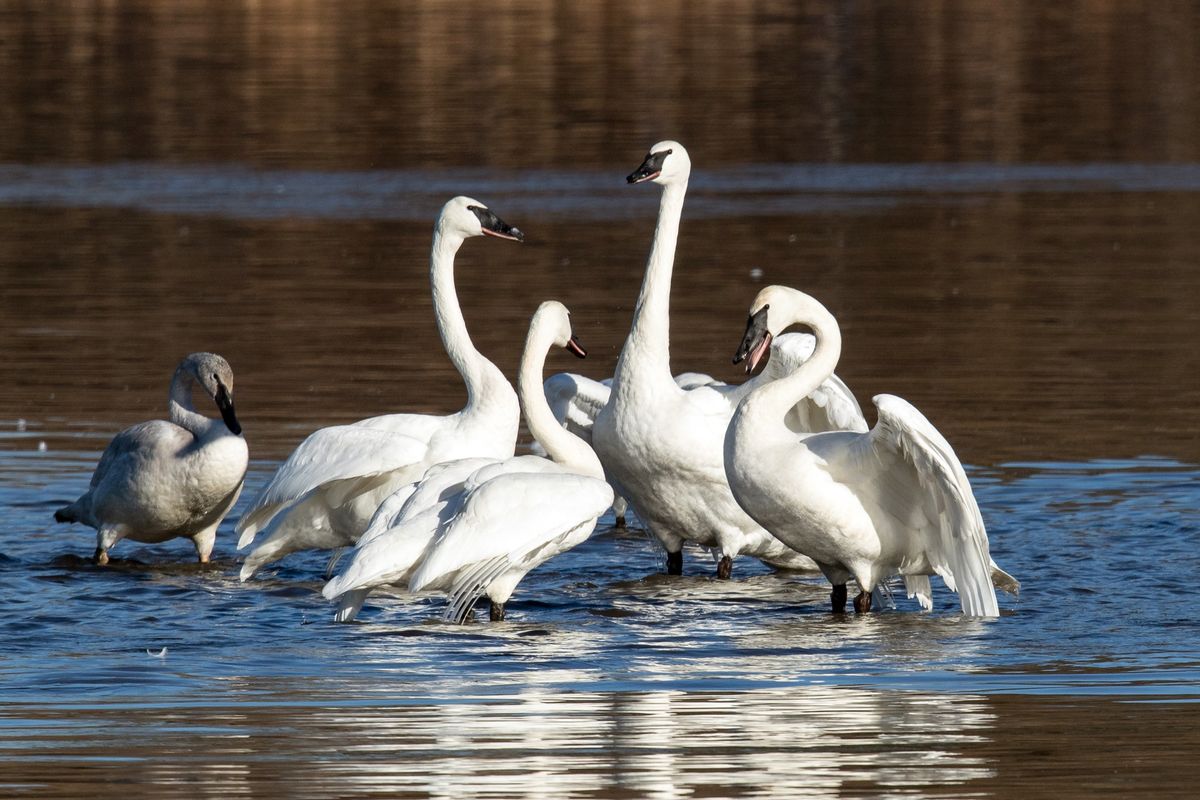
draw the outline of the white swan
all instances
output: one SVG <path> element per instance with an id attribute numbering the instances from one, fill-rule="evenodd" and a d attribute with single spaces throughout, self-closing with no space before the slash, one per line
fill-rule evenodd
<path id="1" fill-rule="evenodd" d="M 597 380 L 573 373 L 556 373 L 545 380 L 543 388 L 552 413 L 563 427 L 590 445 L 595 418 L 610 398 L 612 378 Z M 806 333 L 789 333 L 776 338 L 771 342 L 771 355 L 762 371 L 742 384 L 727 384 L 703 373 L 686 372 L 674 376 L 673 380 L 682 391 L 709 386 L 729 402 L 731 415 L 739 400 L 755 386 L 789 374 L 812 355 L 815 345 L 815 338 Z M 797 404 L 788 417 L 789 427 L 798 432 L 820 432 L 838 430 L 866 431 L 868 427 L 857 400 L 837 375 L 830 375 L 814 392 Z M 627 502 L 617 495 L 613 507 L 617 527 L 624 527 Z"/>
<path id="2" fill-rule="evenodd" d="M 672 378 L 669 361 L 669 293 L 680 218 L 690 172 L 688 152 L 675 141 L 655 143 L 642 165 L 626 179 L 631 183 L 653 181 L 663 186 L 658 222 L 633 321 L 617 365 L 609 401 L 598 411 L 592 431 L 593 445 L 621 497 L 625 497 L 668 552 L 667 572 L 678 575 L 682 570 L 682 544 L 687 539 L 712 548 L 718 558 L 718 577 L 730 577 L 733 558 L 744 552 L 776 566 L 814 569 L 815 565 L 767 533 L 738 506 L 728 486 L 723 465 L 724 432 L 734 409 L 724 393 L 711 385 L 682 390 Z"/>
<path id="3" fill-rule="evenodd" d="M 725 438 L 725 465 L 734 495 L 745 510 L 781 540 L 814 559 L 834 586 L 832 602 L 835 611 L 845 610 L 847 580 L 853 576 L 861 588 L 854 607 L 861 612 L 870 610 L 872 589 L 897 572 L 903 577 L 909 597 L 917 597 L 923 609 L 932 608 L 930 575 L 937 574 L 959 595 L 963 612 L 975 616 L 999 616 L 994 585 L 1016 594 L 1020 584 L 991 561 L 986 529 L 966 476 L 950 445 L 916 408 L 894 395 L 875 396 L 879 419 L 870 433 L 835 432 L 797 436 L 785 425 L 785 413 L 835 369 L 842 343 L 837 322 L 819 302 L 800 291 L 772 285 L 759 292 L 751 308 L 751 318 L 734 363 L 749 357 L 748 371 L 760 362 L 773 336 L 797 322 L 810 326 L 818 342 L 814 356 L 789 376 L 755 389 L 739 404 Z"/>
<path id="4" fill-rule="evenodd" d="M 432 463 L 471 456 L 506 457 L 514 453 L 520 414 L 516 394 L 500 370 L 473 347 L 457 298 L 453 275 L 455 254 L 467 237 L 486 235 L 522 242 L 522 232 L 504 222 L 477 200 L 460 196 L 445 203 L 435 226 L 431 256 L 430 278 L 437 324 L 447 354 L 465 380 L 468 398 L 465 408 L 453 415 L 399 414 L 381 416 L 316 431 L 298 446 L 238 522 L 239 549 L 246 549 L 262 533 L 258 546 L 244 559 L 240 579 L 247 580 L 264 565 L 301 549 L 326 549 L 353 544 L 363 532 L 380 502 L 398 487 L 416 480 Z"/>
<path id="5" fill-rule="evenodd" d="M 177 537 L 192 538 L 200 563 L 209 562 L 218 526 L 239 498 L 248 464 L 248 449 L 234 411 L 232 370 L 224 358 L 213 353 L 192 353 L 176 368 L 169 391 L 169 421 L 156 420 L 140 423 L 123 430 L 108 444 L 93 474 L 89 490 L 75 502 L 55 512 L 56 522 L 80 522 L 97 530 L 96 562 L 107 564 L 109 550 L 123 537 L 153 544 Z M 222 419 L 211 419 L 195 411 L 191 394 L 197 384 L 215 401 Z"/>
<path id="6" fill-rule="evenodd" d="M 419 483 L 403 488 L 386 501 L 355 549 L 345 570 L 325 586 L 323 595 L 338 602 L 337 620 L 353 619 L 371 588 L 394 583 L 408 583 L 410 590 L 443 590 L 451 596 L 446 618 L 461 623 L 478 599 L 486 595 L 491 603 L 490 619 L 503 620 L 504 606 L 524 575 L 540 564 L 586 540 L 614 498 L 599 461 L 589 446 L 563 429 L 552 416 L 542 393 L 541 376 L 547 350 L 556 345 L 583 354 L 572 334 L 568 312 L 559 302 L 543 302 L 531 321 L 518 377 L 518 389 L 529 428 L 544 446 L 552 460 L 530 455 L 500 460 L 467 459 L 435 466 Z"/>

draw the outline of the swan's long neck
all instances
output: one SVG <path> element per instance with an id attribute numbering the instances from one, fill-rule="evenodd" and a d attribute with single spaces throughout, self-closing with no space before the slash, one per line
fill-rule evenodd
<path id="1" fill-rule="evenodd" d="M 619 392 L 622 382 L 627 382 L 634 376 L 670 380 L 669 345 L 669 320 L 670 290 L 682 209 L 687 189 L 687 175 L 664 185 L 654 237 L 630 332 L 621 353 L 614 377 L 614 389 Z"/>
<path id="2" fill-rule="evenodd" d="M 222 420 L 209 418 L 199 413 L 194 407 L 192 400 L 192 391 L 196 380 L 190 372 L 180 369 L 175 373 L 171 384 L 168 405 L 170 421 L 188 431 L 198 438 L 202 438 L 218 428 L 226 430 Z"/>
<path id="3" fill-rule="evenodd" d="M 835 371 L 840 356 L 841 346 L 840 329 L 834 317 L 821 305 L 804 295 L 784 317 L 785 327 L 795 324 L 806 324 L 811 328 L 816 340 L 815 350 L 810 358 L 789 375 L 756 387 L 738 407 L 733 424 L 740 427 L 747 424 L 784 425 L 784 418 L 790 409 L 810 394 Z M 769 313 L 776 313 L 774 305 Z"/>
<path id="4" fill-rule="evenodd" d="M 545 396 L 542 377 L 546 355 L 551 344 L 548 340 L 536 335 L 536 331 L 531 329 L 522 358 L 518 376 L 518 393 L 530 433 L 545 449 L 550 458 L 556 463 L 575 472 L 603 479 L 604 473 L 601 463 L 591 447 L 581 439 L 567 431 L 553 415 Z"/>
<path id="5" fill-rule="evenodd" d="M 512 398 L 511 386 L 501 371 L 475 348 L 468 332 L 457 295 L 454 277 L 454 258 L 464 239 L 459 235 L 436 230 L 431 255 L 430 275 L 433 303 L 438 330 L 447 354 L 466 384 L 468 398 L 464 414 L 478 409 L 489 401 L 505 396 Z"/>

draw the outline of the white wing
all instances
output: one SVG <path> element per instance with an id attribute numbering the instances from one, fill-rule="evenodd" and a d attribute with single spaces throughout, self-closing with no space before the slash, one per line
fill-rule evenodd
<path id="1" fill-rule="evenodd" d="M 424 555 L 438 530 L 441 520 L 437 509 L 431 509 L 384 531 L 368 542 L 362 543 L 353 550 L 343 571 L 326 584 L 321 593 L 328 599 L 335 600 L 344 594 L 407 581 L 411 571 Z"/>
<path id="2" fill-rule="evenodd" d="M 523 472 L 500 474 L 478 486 L 465 499 L 457 515 L 449 522 L 426 558 L 410 578 L 409 586 L 413 591 L 454 581 L 454 573 L 478 563 L 502 557 L 509 567 L 521 566 L 534 567 L 527 558 L 540 550 L 544 560 L 557 552 L 544 552 L 545 545 L 589 522 L 594 522 L 613 502 L 612 488 L 601 479 L 560 471 L 533 473 Z"/>
<path id="3" fill-rule="evenodd" d="M 843 430 L 865 433 L 869 428 L 857 400 L 843 381 L 834 374 L 828 378 L 790 411 L 784 422 L 796 433 L 812 433 Z M 772 340 L 770 356 L 762 374 L 765 381 L 773 380 L 793 373 L 812 356 L 815 349 L 815 337 L 805 333 L 786 333 Z"/>
<path id="4" fill-rule="evenodd" d="M 599 412 L 609 400 L 610 388 L 606 383 L 571 373 L 557 373 L 546 379 L 543 388 L 552 413 L 564 428 L 590 444 L 592 427 Z"/>
<path id="5" fill-rule="evenodd" d="M 419 514 L 445 507 L 463 487 L 463 483 L 476 471 L 498 460 L 488 458 L 466 458 L 439 463 L 429 468 L 419 480 L 401 487 L 386 498 L 377 509 L 357 544 L 361 546 L 388 530 Z"/>
<path id="6" fill-rule="evenodd" d="M 426 442 L 404 435 L 365 427 L 344 425 L 319 429 L 304 440 L 281 466 L 239 521 L 236 530 L 241 536 L 237 547 L 242 550 L 253 541 L 256 533 L 264 528 L 278 513 L 317 489 L 321 489 L 328 494 L 326 501 L 329 506 L 339 505 L 363 489 L 364 479 L 373 485 L 370 479 L 416 463 L 425 457 L 428 447 Z"/>
<path id="7" fill-rule="evenodd" d="M 915 569 L 923 559 L 959 595 L 963 612 L 973 616 L 999 616 L 993 581 L 993 568 L 985 526 L 964 470 L 949 444 L 918 410 L 902 398 L 880 394 L 873 399 L 878 411 L 878 422 L 869 434 L 860 437 L 842 457 L 831 460 L 826 467 L 837 479 L 853 488 L 865 507 L 881 537 L 914 539 L 917 546 L 906 549 Z M 911 596 L 917 595 L 925 608 L 931 607 L 928 580 L 915 576 L 905 580 Z"/>

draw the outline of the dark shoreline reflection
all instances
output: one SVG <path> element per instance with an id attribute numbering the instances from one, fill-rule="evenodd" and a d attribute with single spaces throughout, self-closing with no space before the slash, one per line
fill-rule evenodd
<path id="1" fill-rule="evenodd" d="M 763 162 L 1040 162 L 1200 160 L 1197 137 L 1200 8 L 1190 4 L 1137 7 L 1087 0 L 1058 3 L 970 3 L 834 4 L 780 0 L 664 0 L 651 6 L 632 0 L 587 4 L 518 0 L 499 6 L 478 0 L 453 3 L 356 0 L 334 4 L 289 2 L 164 4 L 147 0 L 125 0 L 99 5 L 24 0 L 5 4 L 0 20 L 0 162 L 225 161 L 267 166 L 328 168 L 604 166 L 628 160 L 630 141 L 642 147 L 667 136 L 684 142 L 704 164 Z"/>

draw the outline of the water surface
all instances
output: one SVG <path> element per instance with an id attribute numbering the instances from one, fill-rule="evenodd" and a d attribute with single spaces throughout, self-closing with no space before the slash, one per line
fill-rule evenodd
<path id="1" fill-rule="evenodd" d="M 1197 781 L 1200 634 L 1192 612 L 1200 555 L 1200 312 L 1200 74 L 1197 10 L 1085 2 L 1057 4 L 600 3 L 175 3 L 127 0 L 108 4 L 14 3 L 0 13 L 0 538 L 0 795 L 548 797 L 1190 796 Z M 476 344 L 512 376 L 530 313 L 547 297 L 565 301 L 590 356 L 584 363 L 553 353 L 548 367 L 610 375 L 629 321 L 652 231 L 658 189 L 622 181 L 656 139 L 684 141 L 696 166 L 684 216 L 672 300 L 673 365 L 740 380 L 730 361 L 752 296 L 768 281 L 805 288 L 836 313 L 846 341 L 839 372 L 866 407 L 879 391 L 907 397 L 942 430 L 969 468 L 998 562 L 1024 582 L 996 620 L 964 620 L 940 583 L 929 615 L 899 595 L 894 612 L 832 618 L 821 582 L 738 561 L 733 582 L 715 582 L 706 554 L 689 549 L 683 579 L 662 577 L 661 553 L 639 529 L 614 530 L 606 517 L 593 540 L 528 576 L 502 625 L 444 626 L 438 599 L 379 593 L 355 625 L 335 625 L 320 594 L 325 555 L 297 554 L 241 585 L 232 529 L 246 499 L 220 529 L 213 566 L 193 566 L 190 543 L 120 544 L 109 569 L 90 565 L 91 531 L 52 524 L 52 510 L 82 493 L 99 452 L 121 426 L 165 414 L 166 384 L 181 355 L 204 348 L 228 357 L 252 458 L 248 495 L 313 428 L 397 410 L 453 412 L 465 395 L 436 338 L 426 280 L 432 218 L 448 196 L 470 193 L 528 233 L 527 243 L 469 240 L 457 261 L 460 297 Z"/>

